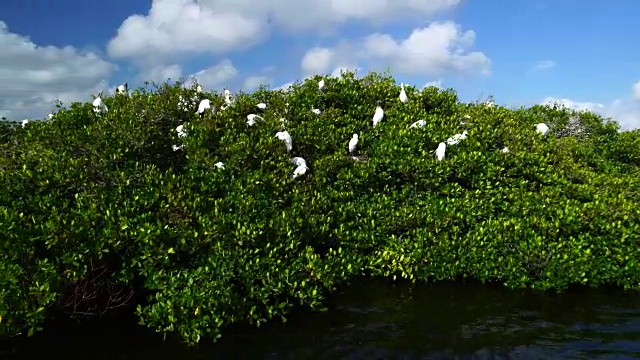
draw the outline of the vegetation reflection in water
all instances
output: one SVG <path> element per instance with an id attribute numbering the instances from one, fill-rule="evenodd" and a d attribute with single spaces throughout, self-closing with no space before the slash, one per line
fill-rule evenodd
<path id="1" fill-rule="evenodd" d="M 617 289 L 572 289 L 561 294 L 523 290 L 513 290 L 471 282 L 465 284 L 446 282 L 425 286 L 366 279 L 353 281 L 327 300 L 330 310 L 325 313 L 296 313 L 286 323 L 272 322 L 259 329 L 248 327 L 237 327 L 229 330 L 217 344 L 202 343 L 195 348 L 188 348 L 174 337 L 162 342 L 162 337 L 122 320 L 101 321 L 75 328 L 51 328 L 14 347 L 14 358 L 33 358 L 47 356 L 81 359 L 208 359 L 343 358 L 349 359 L 412 358 L 493 358 L 503 356 L 510 358 L 630 358 L 640 356 L 640 294 L 623 292 Z"/>

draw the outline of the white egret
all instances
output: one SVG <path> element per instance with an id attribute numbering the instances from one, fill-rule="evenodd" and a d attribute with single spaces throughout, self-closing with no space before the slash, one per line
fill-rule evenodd
<path id="1" fill-rule="evenodd" d="M 174 129 L 178 132 L 178 136 L 181 137 L 186 137 L 187 135 L 187 134 L 184 130 L 184 125 L 180 125 Z"/>
<path id="2" fill-rule="evenodd" d="M 107 107 L 106 106 L 102 101 L 101 97 L 97 97 L 93 102 L 93 108 L 94 112 L 98 114 L 102 114 L 106 112 L 107 111 Z"/>
<path id="3" fill-rule="evenodd" d="M 384 116 L 384 112 L 382 108 L 379 106 L 377 106 L 373 117 L 373 125 L 374 127 L 379 123 L 381 122 Z"/>
<path id="4" fill-rule="evenodd" d="M 247 115 L 247 122 L 246 122 L 248 126 L 252 126 L 256 124 L 256 119 L 260 120 L 264 120 L 261 116 L 254 114 L 251 114 Z"/>
<path id="5" fill-rule="evenodd" d="M 305 159 L 301 157 L 293 157 L 292 159 L 291 157 L 291 162 L 296 166 L 306 166 L 307 164 Z"/>
<path id="6" fill-rule="evenodd" d="M 173 151 L 177 151 L 183 148 L 184 146 L 184 144 L 183 144 L 179 146 L 173 145 L 172 144 Z"/>
<path id="7" fill-rule="evenodd" d="M 354 152 L 358 143 L 359 138 L 358 134 L 353 134 L 353 136 L 349 142 L 348 145 L 348 150 L 350 154 Z"/>
<path id="8" fill-rule="evenodd" d="M 436 150 L 435 149 L 435 154 L 438 161 L 444 160 L 446 148 L 446 144 L 445 142 L 441 142 L 438 146 Z"/>
<path id="9" fill-rule="evenodd" d="M 549 127 L 544 123 L 539 123 L 535 125 L 536 129 L 537 132 L 543 135 L 545 135 L 548 133 L 549 129 Z"/>
<path id="10" fill-rule="evenodd" d="M 54 115 L 55 114 L 50 113 L 49 115 L 48 113 L 48 119 L 53 119 Z"/>
<path id="11" fill-rule="evenodd" d="M 406 103 L 408 100 L 408 98 L 405 90 L 404 85 L 405 84 L 401 83 L 401 90 L 399 98 L 402 103 Z"/>
<path id="12" fill-rule="evenodd" d="M 25 120 L 22 120 L 21 124 L 23 128 L 24 128 L 29 121 L 28 119 L 23 119 Z"/>
<path id="13" fill-rule="evenodd" d="M 264 103 L 259 103 L 255 106 L 258 106 L 256 107 L 263 110 L 267 108 L 267 105 Z"/>
<path id="14" fill-rule="evenodd" d="M 205 99 L 201 100 L 199 105 L 198 107 L 197 114 L 202 115 L 200 116 L 204 115 L 205 111 L 206 111 L 212 108 L 211 105 L 211 101 L 208 99 Z"/>
<path id="15" fill-rule="evenodd" d="M 466 139 L 467 134 L 468 134 L 466 130 L 462 132 L 464 133 L 458 134 L 456 134 L 451 137 L 447 139 L 447 145 L 455 145 L 459 143 L 462 140 Z"/>
<path id="16" fill-rule="evenodd" d="M 312 108 L 312 110 L 311 111 L 317 115 L 320 115 L 321 114 L 321 110 L 320 110 L 316 108 Z"/>
<path id="17" fill-rule="evenodd" d="M 309 169 L 306 164 L 304 164 L 296 167 L 296 168 L 294 171 L 292 178 L 294 179 L 305 174 L 306 174 L 307 170 Z"/>
<path id="18" fill-rule="evenodd" d="M 410 128 L 422 128 L 426 126 L 426 121 L 424 120 L 419 120 L 410 125 Z"/>
<path id="19" fill-rule="evenodd" d="M 219 169 L 224 169 L 224 163 L 222 162 L 218 162 L 214 164 L 214 168 L 215 167 Z"/>
<path id="20" fill-rule="evenodd" d="M 321 90 L 325 87 L 325 83 L 324 79 L 323 79 L 319 81 L 318 84 L 319 90 Z"/>
<path id="21" fill-rule="evenodd" d="M 116 90 L 116 93 L 119 94 L 127 94 L 128 90 L 128 83 L 126 82 L 123 84 L 118 86 Z"/>
<path id="22" fill-rule="evenodd" d="M 292 139 L 290 135 L 287 131 L 281 131 L 283 132 L 278 132 L 276 133 L 276 137 L 281 140 L 284 141 L 285 144 L 288 152 L 292 150 Z"/>
<path id="23" fill-rule="evenodd" d="M 224 92 L 225 103 L 227 106 L 231 106 L 232 105 L 231 94 L 229 90 L 227 89 L 225 89 Z"/>
<path id="24" fill-rule="evenodd" d="M 509 148 L 505 146 L 501 151 L 504 153 L 508 153 L 509 152 Z"/>

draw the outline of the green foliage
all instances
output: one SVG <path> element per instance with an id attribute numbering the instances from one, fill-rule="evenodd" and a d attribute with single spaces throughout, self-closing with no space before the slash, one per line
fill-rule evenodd
<path id="1" fill-rule="evenodd" d="M 103 115 L 95 114 L 90 103 L 61 107 L 51 120 L 19 126 L 3 124 L 0 130 L 0 335 L 33 334 L 50 317 L 90 311 L 97 313 L 111 310 L 114 291 L 130 288 L 145 296 L 136 306 L 141 323 L 160 332 L 176 332 L 191 344 L 220 337 L 224 326 L 242 321 L 259 325 L 273 318 L 284 318 L 294 305 L 321 310 L 324 296 L 354 275 L 401 277 L 420 282 L 469 277 L 510 286 L 561 290 L 572 284 L 600 285 L 613 283 L 626 289 L 640 289 L 640 220 L 639 203 L 640 131 L 620 132 L 617 125 L 596 115 L 545 106 L 517 109 L 460 103 L 454 91 L 405 86 L 409 101 L 403 105 L 398 98 L 400 88 L 389 75 L 370 74 L 362 78 L 347 72 L 340 77 L 316 77 L 294 85 L 290 91 L 271 91 L 264 87 L 252 94 L 237 94 L 231 107 L 220 111 L 224 96 L 185 88 L 179 83 L 102 99 L 109 110 Z M 441 141 L 466 130 L 468 138 L 447 147 L 444 161 L 437 161 L 433 152 Z M 310 169 L 306 175 L 293 180 L 292 156 L 304 157 Z M 195 97 L 210 99 L 217 112 L 199 117 Z M 274 134 L 282 129 L 281 117 L 294 142 L 291 154 Z M 360 134 L 356 161 L 347 153 L 347 144 L 353 133 Z M 80 289 L 97 300 L 68 303 Z M 371 127 L 376 105 L 386 110 L 380 125 Z M 545 136 L 536 133 L 534 123 L 549 124 L 550 132 Z M 265 118 L 250 127 L 245 123 L 250 112 Z M 180 138 L 174 128 L 183 123 L 188 136 Z M 419 119 L 427 120 L 425 128 L 409 129 Z M 177 105 L 181 98 L 190 104 L 186 111 Z M 260 101 L 269 105 L 265 111 L 255 108 Z M 325 89 L 318 90 L 319 79 L 325 79 Z M 184 148 L 174 151 L 171 146 L 184 143 Z"/>

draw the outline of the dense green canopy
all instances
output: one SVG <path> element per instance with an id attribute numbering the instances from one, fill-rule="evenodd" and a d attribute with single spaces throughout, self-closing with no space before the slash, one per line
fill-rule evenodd
<path id="1" fill-rule="evenodd" d="M 91 103 L 75 103 L 59 110 L 51 120 L 21 124 L 2 123 L 0 140 L 0 336 L 37 331 L 48 317 L 106 312 L 123 303 L 137 302 L 141 323 L 161 332 L 176 332 L 192 345 L 202 338 L 218 338 L 224 326 L 238 322 L 262 323 L 271 318 L 283 316 L 296 304 L 321 309 L 325 295 L 353 275 L 402 277 L 421 282 L 466 277 L 518 287 L 561 290 L 572 284 L 612 284 L 629 289 L 640 289 L 639 192 L 640 132 L 620 132 L 617 124 L 592 113 L 542 106 L 519 109 L 460 103 L 454 91 L 405 86 L 409 102 L 399 101 L 400 88 L 391 77 L 372 74 L 359 78 L 348 72 L 341 77 L 323 77 L 326 87 L 318 89 L 319 76 L 294 85 L 289 91 L 263 89 L 235 96 L 233 105 L 221 111 L 225 96 L 184 88 L 181 83 L 102 98 L 109 111 L 96 115 Z M 447 145 L 445 158 L 439 162 L 433 153 L 439 143 L 466 129 L 468 136 L 455 145 Z M 184 111 L 178 104 L 182 100 L 209 98 L 216 111 L 198 116 L 196 99 Z M 304 157 L 310 171 L 293 179 L 292 156 Z M 282 129 L 281 117 L 294 142 L 291 153 L 275 134 Z M 371 125 L 376 105 L 384 108 L 384 118 L 376 128 Z M 360 135 L 354 159 L 346 150 L 353 133 Z M 551 130 L 545 135 L 536 133 L 536 123 L 546 123 Z M 248 127 L 247 115 L 253 113 L 265 118 Z M 420 118 L 427 122 L 423 128 L 409 128 Z M 187 136 L 181 138 L 174 128 L 183 124 Z M 268 105 L 263 111 L 255 106 L 260 101 Z M 184 143 L 184 148 L 174 151 L 171 146 Z"/>

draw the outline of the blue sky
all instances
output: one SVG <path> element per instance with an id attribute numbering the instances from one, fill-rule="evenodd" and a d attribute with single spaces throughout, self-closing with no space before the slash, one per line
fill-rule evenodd
<path id="1" fill-rule="evenodd" d="M 0 115 L 16 118 L 46 116 L 55 97 L 65 101 L 88 100 L 93 92 L 114 87 L 127 80 L 132 87 L 141 84 L 141 79 L 163 81 L 167 75 L 182 76 L 194 75 L 207 88 L 251 91 L 261 81 L 277 87 L 316 72 L 331 73 L 338 67 L 360 68 L 362 72 L 390 68 L 397 80 L 422 88 L 426 83 L 439 81 L 443 87 L 453 87 L 466 102 L 493 95 L 497 103 L 510 106 L 531 105 L 552 98 L 574 107 L 592 109 L 617 119 L 626 128 L 640 128 L 640 85 L 634 87 L 640 80 L 640 48 L 633 45 L 633 40 L 640 38 L 637 16 L 640 12 L 640 2 L 616 0 L 604 1 L 589 0 L 537 1 L 495 0 L 295 0 L 200 0 L 110 1 L 108 7 L 102 8 L 103 3 L 72 0 L 0 1 L 0 20 L 7 26 L 0 34 L 0 82 L 8 85 L 0 93 Z M 25 42 L 31 42 L 32 49 L 26 51 Z"/>

